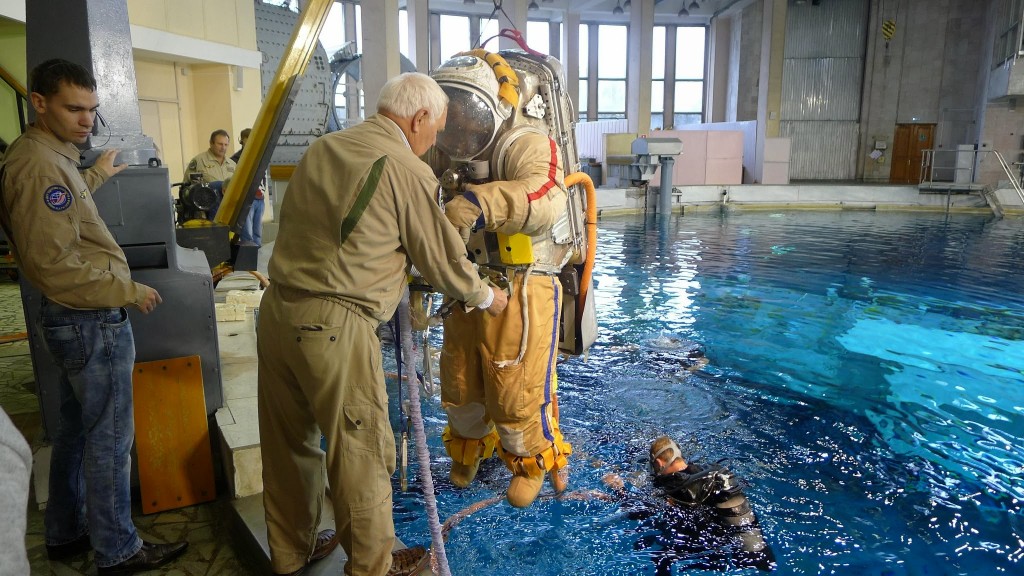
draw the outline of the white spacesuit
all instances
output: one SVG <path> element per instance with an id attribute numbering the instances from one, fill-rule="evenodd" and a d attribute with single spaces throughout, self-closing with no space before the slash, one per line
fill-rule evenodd
<path id="1" fill-rule="evenodd" d="M 584 256 L 583 199 L 575 190 L 567 190 L 563 182 L 565 172 L 578 170 L 571 104 L 561 88 L 561 65 L 553 58 L 512 51 L 495 54 L 477 50 L 452 57 L 432 75 L 449 97 L 447 124 L 437 141 L 443 169 L 442 184 L 450 198 L 445 206 L 446 215 L 468 240 L 469 253 L 484 273 L 510 287 L 509 307 L 496 318 L 456 309 L 445 321 L 441 366 L 442 403 L 450 423 L 444 434 L 445 446 L 453 460 L 450 480 L 460 487 L 473 481 L 480 462 L 496 450 L 513 475 L 506 498 L 513 506 L 526 507 L 536 499 L 548 471 L 557 491 L 566 486 L 558 471 L 564 469 L 572 447 L 563 439 L 558 422 L 556 361 L 560 348 L 576 354 L 593 342 L 592 334 L 570 333 L 570 342 L 564 341 L 566 321 L 576 326 L 576 267 Z"/>

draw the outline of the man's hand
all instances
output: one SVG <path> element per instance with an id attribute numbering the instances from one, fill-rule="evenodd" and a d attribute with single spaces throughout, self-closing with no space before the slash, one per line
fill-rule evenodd
<path id="1" fill-rule="evenodd" d="M 153 310 L 158 304 L 162 303 L 162 298 L 156 290 L 150 287 L 146 286 L 146 295 L 144 299 L 136 305 L 142 313 L 147 314 Z"/>
<path id="2" fill-rule="evenodd" d="M 480 207 L 466 199 L 464 196 L 458 196 L 445 203 L 444 210 L 445 216 L 458 230 L 469 229 L 476 223 L 482 212 Z"/>
<path id="3" fill-rule="evenodd" d="M 491 316 L 496 316 L 502 313 L 508 305 L 508 298 L 504 290 L 493 286 L 490 286 L 493 296 L 492 304 L 484 310 Z"/>
<path id="4" fill-rule="evenodd" d="M 95 162 L 95 166 L 96 166 L 104 171 L 108 178 L 122 171 L 127 168 L 127 164 L 122 164 L 115 166 L 113 163 L 119 151 L 115 149 L 109 149 L 102 152 Z"/>
<path id="5" fill-rule="evenodd" d="M 624 482 L 621 476 L 617 474 L 613 473 L 607 473 L 601 480 L 610 488 L 616 490 L 620 490 L 624 489 Z"/>

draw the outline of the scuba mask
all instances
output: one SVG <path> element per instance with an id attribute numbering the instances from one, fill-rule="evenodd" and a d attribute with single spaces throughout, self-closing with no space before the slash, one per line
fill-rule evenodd
<path id="1" fill-rule="evenodd" d="M 656 475 L 660 475 L 663 469 L 676 460 L 683 458 L 679 445 L 672 439 L 667 436 L 663 436 L 653 441 L 650 451 L 650 464 L 652 472 Z M 658 460 L 659 458 L 666 463 L 663 465 L 659 465 Z"/>

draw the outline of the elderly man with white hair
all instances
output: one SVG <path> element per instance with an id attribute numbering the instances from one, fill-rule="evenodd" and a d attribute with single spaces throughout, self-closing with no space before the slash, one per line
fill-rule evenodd
<path id="1" fill-rule="evenodd" d="M 280 226 L 269 268 L 271 283 L 262 300 L 258 330 L 259 386 L 258 398 L 265 505 L 272 569 L 278 574 L 297 574 L 341 544 L 348 557 L 345 575 L 385 575 L 391 568 L 394 539 L 391 479 L 396 463 L 396 446 L 390 424 L 377 326 L 394 315 L 412 264 L 439 291 L 489 314 L 499 314 L 507 305 L 507 295 L 483 282 L 467 258 L 465 244 L 436 204 L 437 181 L 429 166 L 418 158 L 433 145 L 446 120 L 447 97 L 434 80 L 424 74 L 410 73 L 394 77 L 381 90 L 377 113 L 355 127 L 323 136 L 311 145 L 292 176 L 280 213 Z M 336 529 L 319 531 L 326 480 L 330 483 Z M 326 451 L 321 450 L 321 430 L 326 440 Z"/>

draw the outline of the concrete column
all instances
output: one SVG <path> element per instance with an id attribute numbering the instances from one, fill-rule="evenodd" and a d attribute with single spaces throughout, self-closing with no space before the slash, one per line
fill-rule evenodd
<path id="1" fill-rule="evenodd" d="M 571 99 L 574 111 L 578 119 L 579 105 L 579 75 L 580 71 L 579 50 L 580 13 L 568 11 L 563 14 L 564 29 L 562 51 L 564 56 L 561 60 L 563 64 L 566 77 L 566 83 L 565 88 Z"/>
<path id="2" fill-rule="evenodd" d="M 429 9 L 429 0 L 407 0 L 409 54 L 407 56 L 416 65 L 417 71 L 428 73 L 431 69 L 429 59 L 430 50 Z"/>
<path id="3" fill-rule="evenodd" d="M 561 54 L 561 50 L 562 42 L 560 30 L 558 22 L 549 22 L 549 55 L 562 61 Z"/>
<path id="4" fill-rule="evenodd" d="M 436 14 L 431 14 L 429 18 L 430 38 L 430 60 L 429 70 L 435 70 L 441 65 L 440 42 L 440 15 Z"/>
<path id="5" fill-rule="evenodd" d="M 666 26 L 665 62 L 664 77 L 665 81 L 664 86 L 664 94 L 663 127 L 674 127 L 674 118 L 675 110 L 674 103 L 676 83 L 675 80 L 676 58 L 678 53 L 677 46 L 677 26 Z"/>
<path id="6" fill-rule="evenodd" d="M 761 61 L 758 99 L 756 152 L 753 175 L 756 182 L 762 182 L 765 137 L 777 137 L 779 133 L 784 53 L 787 0 L 765 0 L 763 6 L 763 21 Z"/>
<path id="7" fill-rule="evenodd" d="M 599 52 L 598 48 L 599 28 L 599 24 L 590 24 L 588 27 L 588 64 L 587 69 L 588 73 L 587 82 L 587 119 L 591 121 L 597 120 L 598 116 L 598 93 L 597 89 L 598 83 Z"/>
<path id="8" fill-rule="evenodd" d="M 653 48 L 654 0 L 638 0 L 633 2 L 630 11 L 630 23 L 628 44 L 626 109 L 629 131 L 642 134 L 650 133 L 651 119 L 651 86 L 652 74 L 650 54 Z"/>
<path id="9" fill-rule="evenodd" d="M 372 2 L 362 2 L 362 38 L 364 43 L 361 66 L 366 116 L 372 115 L 376 110 L 377 100 L 381 89 L 388 80 L 400 73 L 400 61 L 398 15 L 398 0 L 379 0 Z"/>
<path id="10" fill-rule="evenodd" d="M 709 52 L 706 73 L 706 88 L 704 122 L 726 122 L 728 103 L 728 88 L 731 36 L 731 18 L 716 17 L 712 21 L 709 29 L 708 48 Z"/>
<path id="11" fill-rule="evenodd" d="M 346 105 L 346 115 L 348 119 L 353 120 L 358 119 L 362 117 L 359 107 L 359 99 L 361 88 L 361 82 L 357 83 L 353 82 L 351 77 L 347 77 L 345 93 Z M 343 14 L 344 36 L 345 41 L 357 42 L 357 24 L 355 4 L 351 2 L 342 2 Z M 357 45 L 356 50 L 357 52 L 363 48 Z"/>
<path id="12" fill-rule="evenodd" d="M 505 28 L 516 29 L 520 31 L 524 40 L 527 40 L 527 30 L 528 10 L 529 0 L 505 0 L 502 5 L 504 11 L 498 11 L 497 16 L 499 27 L 499 31 Z M 520 47 L 515 41 L 503 37 L 499 39 L 498 50 L 511 49 L 516 49 Z M 508 18 L 512 19 L 511 23 Z"/>

